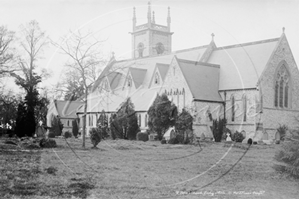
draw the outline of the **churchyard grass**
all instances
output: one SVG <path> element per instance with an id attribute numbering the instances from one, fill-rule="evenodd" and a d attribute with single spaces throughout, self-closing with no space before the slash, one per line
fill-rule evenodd
<path id="1" fill-rule="evenodd" d="M 6 198 L 117 198 L 121 199 L 128 198 L 140 199 L 145 198 L 245 198 L 299 198 L 298 182 L 276 173 L 272 167 L 275 163 L 274 156 L 275 152 L 281 145 L 252 145 L 246 153 L 248 145 L 238 144 L 234 146 L 230 144 L 220 143 L 200 142 L 200 146 L 186 145 L 175 145 L 161 144 L 157 141 L 151 141 L 105 140 L 100 142 L 98 149 L 94 149 L 87 138 L 86 149 L 81 148 L 82 143 L 80 139 L 71 138 L 66 141 L 62 138 L 55 138 L 58 148 L 27 151 L 16 151 L 0 148 L 1 166 L 0 196 Z M 4 142 L 0 142 L 1 147 Z"/>

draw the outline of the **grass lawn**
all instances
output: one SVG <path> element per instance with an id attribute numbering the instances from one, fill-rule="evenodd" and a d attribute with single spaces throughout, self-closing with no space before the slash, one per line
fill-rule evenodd
<path id="1" fill-rule="evenodd" d="M 137 199 L 148 198 L 224 198 L 232 199 L 237 198 L 283 198 L 287 199 L 299 197 L 299 182 L 285 177 L 275 172 L 273 168 L 275 151 L 279 149 L 280 145 L 252 145 L 248 150 L 248 145 L 239 144 L 235 146 L 223 143 L 201 143 L 201 147 L 189 145 L 162 145 L 158 142 L 144 142 L 121 140 L 109 140 L 103 141 L 98 145 L 98 149 L 91 149 L 90 140 L 87 138 L 86 149 L 82 149 L 81 140 L 72 138 L 67 140 L 56 138 L 58 147 L 54 149 L 47 149 L 28 151 L 21 151 L 9 149 L 0 141 L 0 170 L 1 174 L 0 181 L 0 198 L 106 198 L 112 198 L 116 199 L 131 198 Z"/>

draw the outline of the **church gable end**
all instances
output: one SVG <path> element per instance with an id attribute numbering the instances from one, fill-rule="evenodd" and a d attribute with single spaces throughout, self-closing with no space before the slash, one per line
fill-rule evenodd
<path id="1" fill-rule="evenodd" d="M 264 128 L 275 131 L 279 124 L 286 125 L 290 128 L 296 128 L 298 122 L 293 118 L 298 118 L 299 102 L 299 71 L 291 51 L 286 37 L 284 33 L 283 33 L 279 41 L 277 46 L 274 50 L 265 69 L 260 78 L 258 84 L 258 88 L 261 89 L 263 105 L 263 118 Z"/>

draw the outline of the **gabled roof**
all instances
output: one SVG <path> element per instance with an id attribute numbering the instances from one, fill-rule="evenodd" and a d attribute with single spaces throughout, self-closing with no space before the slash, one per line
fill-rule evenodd
<path id="1" fill-rule="evenodd" d="M 178 59 L 175 55 L 175 57 L 189 87 L 191 91 L 194 98 L 195 99 L 199 100 L 212 101 L 221 102 L 223 101 L 221 97 L 218 92 L 218 90 L 219 84 L 218 86 L 219 72 L 220 66 L 218 65 L 201 62 L 190 61 L 188 60 Z"/>
<path id="2" fill-rule="evenodd" d="M 134 83 L 136 88 L 137 88 L 143 83 L 145 75 L 146 75 L 147 71 L 147 69 L 135 68 L 131 68 L 133 67 L 129 68 L 129 71 L 132 77 L 132 79 Z"/>
<path id="3" fill-rule="evenodd" d="M 73 118 L 77 118 L 76 112 L 77 112 L 81 105 L 85 104 L 84 103 L 79 101 L 68 101 L 54 100 L 55 104 L 58 114 L 60 118 L 68 118 L 72 119 Z"/>
<path id="4" fill-rule="evenodd" d="M 222 47 L 219 47 L 213 51 L 208 61 L 208 63 L 218 64 L 221 65 L 220 70 L 219 90 L 243 89 L 248 88 L 255 88 L 259 78 L 260 77 L 270 58 L 272 53 L 276 47 L 278 42 L 279 38 L 264 40 L 260 41 L 241 44 Z"/>
<path id="5" fill-rule="evenodd" d="M 169 67 L 169 64 L 167 64 L 157 63 L 156 66 L 160 74 L 163 81 L 164 81 Z"/>
<path id="6" fill-rule="evenodd" d="M 97 79 L 94 83 L 92 88 L 91 91 L 91 92 L 95 91 L 98 86 L 99 86 L 101 82 L 109 72 L 112 67 L 115 63 L 116 61 L 114 57 L 113 56 L 107 65 L 101 73 Z"/>

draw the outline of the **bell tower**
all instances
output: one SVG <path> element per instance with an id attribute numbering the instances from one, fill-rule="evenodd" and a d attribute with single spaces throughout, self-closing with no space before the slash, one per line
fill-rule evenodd
<path id="1" fill-rule="evenodd" d="M 171 37 L 174 32 L 170 32 L 171 17 L 170 16 L 170 9 L 168 6 L 167 26 L 159 25 L 155 23 L 155 14 L 154 10 L 151 14 L 151 5 L 148 1 L 147 23 L 137 26 L 137 22 L 135 8 L 134 6 L 133 10 L 133 21 L 132 42 L 132 58 L 139 58 L 160 55 L 172 53 L 171 49 L 172 43 Z"/>

